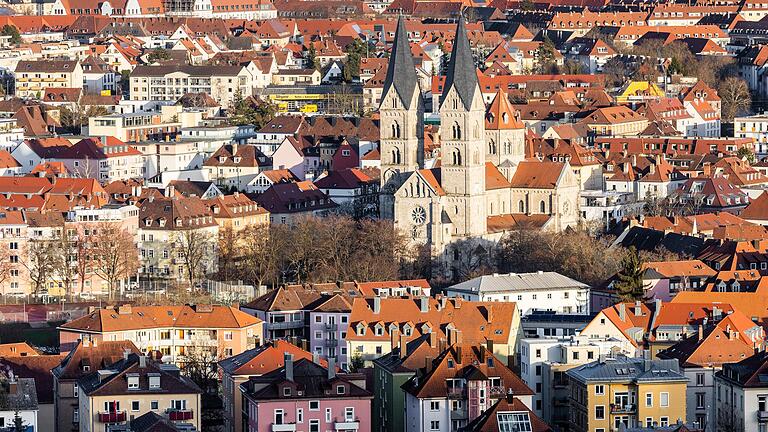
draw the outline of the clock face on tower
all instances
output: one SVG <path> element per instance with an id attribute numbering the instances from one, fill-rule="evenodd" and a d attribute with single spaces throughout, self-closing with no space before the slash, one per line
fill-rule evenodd
<path id="1" fill-rule="evenodd" d="M 417 225 L 421 225 L 425 223 L 426 219 L 426 212 L 424 208 L 420 206 L 416 206 L 412 211 L 411 217 L 412 217 L 413 222 Z"/>

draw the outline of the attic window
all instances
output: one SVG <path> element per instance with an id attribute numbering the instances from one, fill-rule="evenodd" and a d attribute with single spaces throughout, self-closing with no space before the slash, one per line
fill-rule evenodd
<path id="1" fill-rule="evenodd" d="M 345 386 L 341 385 L 338 385 L 336 391 L 337 389 L 337 394 L 341 395 L 345 393 Z"/>

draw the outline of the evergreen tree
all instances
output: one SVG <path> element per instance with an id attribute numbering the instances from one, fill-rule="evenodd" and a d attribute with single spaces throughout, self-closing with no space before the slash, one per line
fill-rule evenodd
<path id="1" fill-rule="evenodd" d="M 557 51 L 552 40 L 546 35 L 543 42 L 539 47 L 537 51 L 537 72 L 541 74 L 555 73 L 557 68 L 556 59 L 556 53 Z"/>
<path id="2" fill-rule="evenodd" d="M 10 42 L 15 45 L 19 45 L 22 41 L 21 36 L 19 31 L 14 25 L 5 24 L 0 31 L 1 36 L 10 36 Z"/>
<path id="3" fill-rule="evenodd" d="M 617 275 L 617 279 L 614 286 L 618 295 L 622 301 L 632 301 L 644 299 L 644 290 L 642 261 L 634 246 L 630 248 L 622 260 L 622 269 Z"/>
<path id="4" fill-rule="evenodd" d="M 310 46 L 307 55 L 307 68 L 310 69 L 317 69 L 318 67 L 316 51 L 314 44 L 313 45 L 310 41 Z"/>

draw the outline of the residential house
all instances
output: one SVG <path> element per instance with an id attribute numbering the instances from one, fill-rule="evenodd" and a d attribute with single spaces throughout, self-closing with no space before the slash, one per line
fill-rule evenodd
<path id="1" fill-rule="evenodd" d="M 378 170 L 365 170 L 357 168 L 349 168 L 340 170 L 332 170 L 314 181 L 315 186 L 324 192 L 333 202 L 346 209 L 356 218 L 360 218 L 368 216 L 374 217 L 378 215 L 379 193 L 380 180 Z"/>
<path id="2" fill-rule="evenodd" d="M 185 364 L 185 354 L 205 349 L 214 357 L 211 361 L 232 356 L 261 344 L 263 340 L 263 321 L 233 307 L 204 305 L 164 306 L 134 306 L 127 304 L 122 306 L 99 309 L 87 315 L 61 325 L 59 329 L 62 352 L 67 352 L 77 346 L 78 341 L 90 341 L 100 345 L 105 341 L 131 340 L 143 353 L 151 354 L 156 351 L 160 353 L 165 362 Z"/>
<path id="3" fill-rule="evenodd" d="M 292 429 L 301 424 L 306 424 L 309 431 L 329 430 L 370 432 L 372 427 L 370 414 L 372 393 L 365 389 L 365 379 L 362 375 L 337 373 L 332 359 L 326 368 L 307 359 L 294 360 L 292 354 L 285 352 L 284 367 L 257 377 L 252 377 L 240 386 L 243 397 L 243 429 L 262 431 Z"/>
<path id="4" fill-rule="evenodd" d="M 686 388 L 689 380 L 680 370 L 676 360 L 656 360 L 640 357 L 636 358 L 619 356 L 617 357 L 601 357 L 600 359 L 567 371 L 571 395 L 569 407 L 571 412 L 570 430 L 576 431 L 615 430 L 640 426 L 651 427 L 665 427 L 686 419 Z"/>
<path id="5" fill-rule="evenodd" d="M 231 230 L 236 233 L 249 227 L 261 225 L 268 225 L 269 221 L 269 213 L 245 195 L 236 192 L 231 195 L 221 195 L 205 200 L 205 202 L 211 209 L 214 219 L 219 226 L 219 231 L 227 230 Z"/>
<path id="6" fill-rule="evenodd" d="M 494 404 L 474 420 L 462 428 L 460 432 L 495 432 L 505 430 L 524 430 L 532 432 L 550 432 L 554 430 L 532 411 L 521 401 L 512 394 L 508 394 L 505 398 L 500 399 Z"/>
<path id="7" fill-rule="evenodd" d="M 131 340 L 108 341 L 110 340 L 95 341 L 85 338 L 63 348 L 70 351 L 61 357 L 59 364 L 49 370 L 53 378 L 54 404 L 54 414 L 55 430 L 62 432 L 75 432 L 80 431 L 79 408 L 77 381 L 84 376 L 101 369 L 106 369 L 114 362 L 122 358 L 125 352 L 136 354 L 141 353 Z"/>
<path id="8" fill-rule="evenodd" d="M 533 392 L 505 363 L 493 354 L 493 343 L 476 345 L 462 342 L 461 332 L 449 334 L 448 347 L 434 359 L 426 358 L 424 370 L 410 378 L 402 387 L 405 392 L 405 431 L 414 432 L 427 430 L 448 432 L 457 430 L 473 421 L 500 399 L 505 399 L 508 393 L 519 399 L 526 407 L 531 408 Z"/>
<path id="9" fill-rule="evenodd" d="M 240 191 L 245 191 L 247 185 L 261 172 L 272 169 L 272 159 L 263 154 L 255 145 L 247 145 L 230 144 L 221 147 L 203 163 L 203 167 L 208 171 L 208 178 L 217 183 L 218 186 Z"/>
<path id="10" fill-rule="evenodd" d="M 108 369 L 95 370 L 77 380 L 78 394 L 78 410 L 80 427 L 82 431 L 107 432 L 113 430 L 112 426 L 126 423 L 149 412 L 160 413 L 170 421 L 182 428 L 199 430 L 201 422 L 201 389 L 189 378 L 181 374 L 177 366 L 157 362 L 143 355 L 126 353 L 122 359 L 110 365 Z"/>
<path id="11" fill-rule="evenodd" d="M 648 125 L 648 119 L 627 107 L 620 105 L 621 106 L 599 108 L 580 121 L 587 125 L 594 134 L 605 136 L 638 136 Z"/>
<path id="12" fill-rule="evenodd" d="M 262 193 L 268 189 L 273 185 L 277 183 L 292 183 L 300 181 L 298 177 L 290 170 L 286 169 L 273 169 L 271 170 L 266 170 L 259 173 L 246 187 L 246 192 L 253 193 Z"/>
<path id="13" fill-rule="evenodd" d="M 224 405 L 224 426 L 226 432 L 243 432 L 243 423 L 241 419 L 243 397 L 240 386 L 252 377 L 260 376 L 280 369 L 284 367 L 284 355 L 287 353 L 293 356 L 294 361 L 305 359 L 314 361 L 322 366 L 327 368 L 327 362 L 321 362 L 318 358 L 313 358 L 313 354 L 298 347 L 284 340 L 272 340 L 272 342 L 245 351 L 232 357 L 222 360 L 218 364 L 222 385 L 222 393 Z"/>
<path id="14" fill-rule="evenodd" d="M 714 420 L 718 430 L 732 428 L 736 430 L 751 430 L 760 431 L 766 429 L 768 406 L 768 398 L 766 394 L 765 372 L 768 365 L 768 354 L 764 351 L 755 353 L 751 356 L 740 361 L 722 364 L 722 369 L 715 374 L 715 384 L 716 392 L 715 401 L 716 407 L 715 412 L 716 416 Z"/>
<path id="15" fill-rule="evenodd" d="M 545 310 L 560 313 L 587 313 L 589 309 L 589 286 L 555 272 L 538 272 L 536 273 L 515 273 L 486 275 L 477 277 L 446 288 L 445 292 L 449 297 L 458 296 L 470 301 L 491 302 L 495 301 L 514 302 L 521 315 L 527 315 L 538 310 Z"/>
<path id="16" fill-rule="evenodd" d="M 18 62 L 14 71 L 15 81 L 15 93 L 17 97 L 22 98 L 41 99 L 46 89 L 53 88 L 83 88 L 83 69 L 79 61 L 75 60 L 23 60 Z"/>
<path id="17" fill-rule="evenodd" d="M 643 283 L 647 299 L 660 299 L 664 301 L 670 301 L 679 291 L 700 290 L 708 279 L 718 273 L 700 260 L 679 260 L 672 261 L 647 262 L 643 264 Z"/>
<path id="18" fill-rule="evenodd" d="M 235 95 L 246 97 L 253 94 L 253 76 L 244 66 L 230 66 L 224 65 L 210 66 L 206 65 L 202 66 L 185 65 L 161 66 L 140 65 L 133 70 L 130 76 L 130 96 L 132 101 L 176 101 L 184 95 L 190 93 L 206 93 L 222 106 L 229 106 L 234 100 Z"/>
<path id="19" fill-rule="evenodd" d="M 55 411 L 53 377 L 50 370 L 58 365 L 62 358 L 58 355 L 39 355 L 35 354 L 26 356 L 10 355 L 5 355 L 0 359 L 0 363 L 5 371 L 10 371 L 16 379 L 33 379 L 35 395 L 37 402 L 37 409 L 36 430 L 41 431 L 58 430 L 55 421 L 54 413 Z M 10 416 L 5 415 L 5 425 L 12 424 L 15 413 Z"/>
<path id="20" fill-rule="evenodd" d="M 0 419 L 6 424 L 13 428 L 15 424 L 16 418 L 20 418 L 21 423 L 25 431 L 32 432 L 43 432 L 39 425 L 38 401 L 37 398 L 36 383 L 34 378 L 20 378 L 12 376 L 2 385 L 7 385 L 7 393 L 0 402 Z"/>
<path id="21" fill-rule="evenodd" d="M 322 215 L 327 213 L 338 206 L 321 190 L 310 181 L 301 181 L 293 183 L 275 183 L 265 191 L 255 200 L 270 213 L 270 223 L 293 224 L 296 219 L 311 215 Z"/>

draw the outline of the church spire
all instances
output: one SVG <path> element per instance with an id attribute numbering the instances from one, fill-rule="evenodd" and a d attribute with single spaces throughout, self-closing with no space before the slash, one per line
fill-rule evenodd
<path id="1" fill-rule="evenodd" d="M 479 85 L 477 77 L 476 69 L 466 31 L 464 18 L 462 14 L 459 19 L 454 39 L 452 51 L 448 67 L 446 79 L 441 100 L 444 101 L 451 88 L 455 87 L 459 97 L 462 102 L 464 109 L 469 110 L 473 100 L 475 90 Z"/>
<path id="2" fill-rule="evenodd" d="M 415 91 L 419 91 L 418 86 L 418 82 L 405 24 L 405 18 L 401 15 L 398 20 L 397 27 L 390 57 L 382 95 L 382 99 L 389 91 L 392 86 L 405 109 L 410 109 L 410 105 Z"/>

